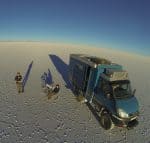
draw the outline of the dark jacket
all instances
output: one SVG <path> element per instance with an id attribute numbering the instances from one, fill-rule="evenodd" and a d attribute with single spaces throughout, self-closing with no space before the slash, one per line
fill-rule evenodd
<path id="1" fill-rule="evenodd" d="M 22 76 L 21 75 L 17 75 L 15 78 L 15 81 L 18 82 L 22 80 Z"/>
<path id="2" fill-rule="evenodd" d="M 60 88 L 56 86 L 53 90 L 53 93 L 58 93 L 60 89 Z"/>

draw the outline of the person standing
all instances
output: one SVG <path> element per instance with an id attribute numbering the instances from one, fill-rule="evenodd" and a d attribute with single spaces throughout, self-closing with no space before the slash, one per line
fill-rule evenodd
<path id="1" fill-rule="evenodd" d="M 41 77 L 41 84 L 42 88 L 45 88 L 46 84 L 46 77 L 45 72 Z"/>
<path id="2" fill-rule="evenodd" d="M 16 74 L 15 79 L 17 87 L 18 93 L 23 92 L 22 83 L 22 76 L 19 71 L 18 73 L 17 71 L 17 76 Z"/>

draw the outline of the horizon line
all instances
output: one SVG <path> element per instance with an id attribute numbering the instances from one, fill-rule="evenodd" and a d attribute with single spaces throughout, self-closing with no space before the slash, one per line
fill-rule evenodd
<path id="1" fill-rule="evenodd" d="M 121 49 L 111 47 L 105 46 L 102 44 L 103 45 L 98 44 L 100 45 L 94 44 L 85 43 L 73 42 L 65 41 L 51 40 L 53 41 L 49 40 L 0 40 L 0 42 L 40 42 L 45 43 L 43 42 L 48 43 L 49 43 L 53 44 L 51 43 L 56 44 L 63 44 L 70 45 L 68 44 L 72 45 L 85 46 L 92 47 L 92 46 L 96 48 L 101 48 L 115 50 L 131 54 L 142 56 L 147 57 L 148 57 L 149 59 L 150 55 L 142 54 L 141 54 L 138 52 L 133 52 L 126 50 L 124 50 L 120 48 Z"/>

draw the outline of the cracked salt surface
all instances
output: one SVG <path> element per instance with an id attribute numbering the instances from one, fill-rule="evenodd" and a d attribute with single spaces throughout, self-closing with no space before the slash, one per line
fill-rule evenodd
<path id="1" fill-rule="evenodd" d="M 106 50 L 104 51 L 96 49 L 89 50 L 89 48 L 78 48 L 80 47 L 73 48 L 57 46 L 57 48 L 53 48 L 53 45 L 47 44 L 31 43 L 25 43 L 27 44 L 15 43 L 11 44 L 7 43 L 0 45 L 0 95 L 0 143 L 135 143 L 150 143 L 150 116 L 149 112 L 150 108 L 149 104 L 150 98 L 148 95 L 150 91 L 149 87 L 150 83 L 149 74 L 150 69 L 147 65 L 147 61 L 139 57 L 130 57 L 131 59 L 116 54 L 115 52 L 110 54 L 110 52 Z M 112 60 L 117 61 L 126 66 L 132 81 L 133 85 L 137 90 L 136 95 L 140 104 L 140 110 L 139 125 L 132 130 L 129 130 L 115 127 L 115 128 L 109 131 L 103 130 L 87 106 L 76 101 L 71 91 L 66 86 L 66 84 L 62 76 L 56 68 L 48 56 L 51 53 L 58 56 L 68 64 L 69 53 L 79 53 L 87 53 L 104 57 L 104 55 L 109 56 Z M 58 94 L 58 98 L 54 97 L 49 101 L 40 87 L 40 75 L 49 68 L 52 73 L 53 79 L 61 85 L 61 89 Z M 24 93 L 18 94 L 16 90 L 16 86 L 14 80 L 15 75 L 18 70 L 23 74 L 25 73 L 27 66 L 33 59 L 34 64 L 29 78 Z M 19 55 L 26 55 L 25 57 L 21 56 L 16 57 L 17 51 Z M 4 53 L 8 53 L 6 61 L 5 59 Z M 9 52 L 10 48 L 14 49 L 11 53 Z M 135 66 L 137 62 L 141 66 Z"/>

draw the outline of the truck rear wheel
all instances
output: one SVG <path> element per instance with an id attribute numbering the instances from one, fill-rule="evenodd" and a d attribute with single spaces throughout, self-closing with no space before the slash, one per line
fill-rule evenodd
<path id="1" fill-rule="evenodd" d="M 114 126 L 113 121 L 112 123 L 111 117 L 105 110 L 101 115 L 100 119 L 100 123 L 102 127 L 106 130 L 112 129 Z"/>

